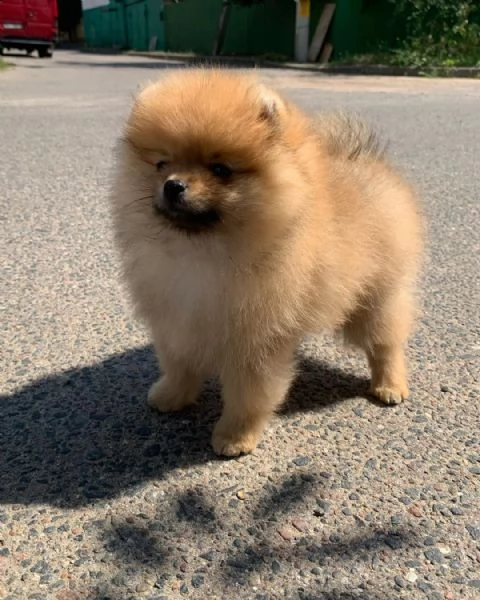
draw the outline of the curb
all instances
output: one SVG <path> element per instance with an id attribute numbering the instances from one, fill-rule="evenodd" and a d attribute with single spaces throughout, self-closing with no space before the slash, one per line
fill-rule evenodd
<path id="1" fill-rule="evenodd" d="M 191 53 L 172 53 L 137 51 L 128 51 L 124 54 L 170 62 L 181 62 L 189 64 L 201 64 L 220 65 L 240 67 L 255 67 L 288 69 L 300 71 L 307 71 L 325 74 L 348 75 L 403 76 L 423 76 L 427 75 L 460 78 L 480 78 L 480 67 L 448 67 L 434 66 L 416 67 L 383 65 L 379 64 L 365 65 L 356 64 L 350 65 L 345 65 L 309 63 L 279 62 L 252 57 L 214 56 L 204 56 Z"/>
<path id="2" fill-rule="evenodd" d="M 305 63 L 281 63 L 282 68 L 315 71 L 325 73 L 347 75 L 403 76 L 414 76 L 418 77 L 427 75 L 459 78 L 476 78 L 480 77 L 480 67 L 438 67 L 434 66 L 416 67 L 402 66 L 380 65 L 381 64 L 363 65 L 358 64 L 350 65 L 317 65 Z M 267 61 L 262 64 L 269 67 L 279 66 L 279 63 L 274 63 Z"/>
<path id="3" fill-rule="evenodd" d="M 199 55 L 192 53 L 169 53 L 159 52 L 137 51 L 127 51 L 123 53 L 129 56 L 143 57 L 168 62 L 182 62 L 190 64 L 200 64 L 219 65 L 243 67 L 256 67 L 263 66 L 265 62 L 254 57 L 218 56 L 213 56 Z M 282 63 L 272 63 L 279 67 Z"/>

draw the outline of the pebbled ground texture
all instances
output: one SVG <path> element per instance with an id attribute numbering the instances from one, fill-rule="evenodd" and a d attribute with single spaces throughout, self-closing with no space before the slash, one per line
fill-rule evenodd
<path id="1" fill-rule="evenodd" d="M 181 64 L 131 57 L 57 51 L 52 60 L 10 56 L 16 67 L 0 74 L 0 199 L 2 279 L 0 441 L 0 597 L 4 600 L 156 600 L 176 598 L 220 599 L 381 600 L 472 600 L 480 597 L 480 415 L 479 411 L 480 307 L 480 228 L 479 223 L 480 81 L 332 76 L 272 68 L 259 73 L 310 110 L 348 108 L 370 119 L 391 141 L 391 153 L 422 191 L 429 225 L 429 254 L 423 282 L 423 312 L 409 350 L 412 396 L 407 402 L 387 408 L 369 400 L 365 359 L 328 338 L 307 340 L 300 351 L 299 373 L 286 408 L 274 419 L 255 454 L 230 461 L 215 458 L 208 441 L 220 410 L 219 389 L 208 383 L 200 405 L 184 413 L 163 416 L 146 408 L 146 391 L 157 375 L 154 357 L 142 327 L 134 321 L 119 279 L 105 202 L 114 143 L 137 85 Z"/>

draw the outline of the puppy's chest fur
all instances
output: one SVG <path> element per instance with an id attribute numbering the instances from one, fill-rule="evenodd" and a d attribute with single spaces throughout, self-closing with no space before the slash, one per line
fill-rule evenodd
<path id="1" fill-rule="evenodd" d="M 157 339 L 169 354 L 180 358 L 193 357 L 198 367 L 208 371 L 214 371 L 224 348 L 228 330 L 228 300 L 227 295 L 229 275 L 228 258 L 220 251 L 216 256 L 211 247 L 207 249 L 190 245 L 186 241 L 149 251 L 148 267 L 146 272 L 141 267 L 138 274 L 141 280 L 137 282 L 146 292 L 148 297 L 147 302 L 140 302 L 140 311 L 150 323 Z"/>
<path id="2" fill-rule="evenodd" d="M 252 352 L 259 356 L 288 325 L 289 316 L 280 306 L 287 298 L 278 296 L 274 289 L 281 289 L 285 292 L 285 286 L 275 284 L 273 291 L 264 277 L 253 269 L 239 268 L 222 246 L 192 244 L 186 239 L 177 239 L 171 244 L 149 249 L 142 253 L 131 272 L 134 276 L 134 294 L 138 301 L 139 312 L 149 322 L 159 346 L 172 357 L 185 360 L 198 369 L 212 375 L 219 374 L 225 362 L 248 359 Z"/>

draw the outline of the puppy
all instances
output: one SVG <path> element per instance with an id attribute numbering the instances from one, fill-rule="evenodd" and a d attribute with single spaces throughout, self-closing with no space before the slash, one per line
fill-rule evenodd
<path id="1" fill-rule="evenodd" d="M 145 87 L 137 97 L 118 147 L 118 162 L 111 195 L 114 225 L 125 273 L 138 314 L 150 328 L 163 375 L 149 390 L 148 404 L 161 412 L 181 410 L 195 402 L 205 379 L 217 375 L 223 385 L 223 412 L 213 431 L 212 446 L 219 455 L 234 456 L 252 451 L 273 412 L 284 401 L 294 373 L 294 354 L 304 334 L 341 330 L 346 340 L 364 349 L 371 369 L 371 393 L 386 404 L 398 404 L 408 395 L 404 348 L 413 322 L 415 282 L 422 250 L 422 221 L 414 191 L 387 161 L 374 133 L 357 120 L 339 115 L 314 119 L 251 76 L 225 70 L 195 69 L 175 73 Z"/>

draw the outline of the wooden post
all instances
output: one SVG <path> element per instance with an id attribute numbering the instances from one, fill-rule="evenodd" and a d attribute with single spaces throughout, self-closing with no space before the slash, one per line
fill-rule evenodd
<path id="1" fill-rule="evenodd" d="M 308 58 L 311 63 L 316 61 L 324 43 L 325 39 L 335 11 L 336 5 L 333 3 L 327 3 L 324 7 L 319 20 L 309 49 Z"/>
<path id="2" fill-rule="evenodd" d="M 324 45 L 319 57 L 319 62 L 322 63 L 328 63 L 329 60 L 333 51 L 333 46 L 331 43 L 327 42 Z"/>
<path id="3" fill-rule="evenodd" d="M 219 21 L 217 36 L 214 43 L 212 54 L 213 56 L 217 56 L 221 52 L 223 45 L 227 27 L 228 19 L 230 8 L 230 0 L 223 0 L 220 14 Z"/>
<path id="4" fill-rule="evenodd" d="M 295 0 L 297 5 L 296 10 L 295 39 L 295 61 L 300 62 L 306 62 L 308 55 L 309 32 L 310 12 L 310 0 Z"/>

